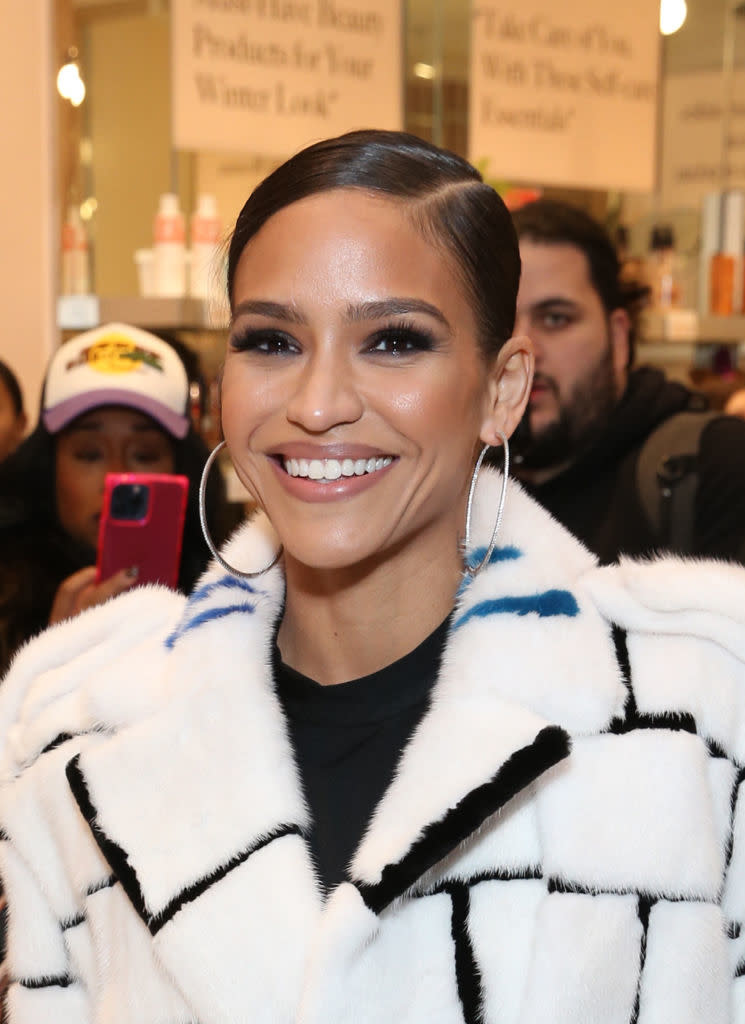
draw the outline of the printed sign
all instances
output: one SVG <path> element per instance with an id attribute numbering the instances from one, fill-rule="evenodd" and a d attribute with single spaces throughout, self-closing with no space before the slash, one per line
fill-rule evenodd
<path id="1" fill-rule="evenodd" d="M 698 208 L 705 193 L 736 187 L 745 188 L 745 72 L 735 71 L 729 84 L 720 71 L 705 71 L 665 76 L 661 192 L 662 203 L 665 208 L 682 207 Z"/>
<path id="2" fill-rule="evenodd" d="M 311 142 L 357 128 L 372 127 L 398 130 L 402 125 L 402 16 L 400 0 L 171 0 L 173 87 L 173 145 L 185 149 L 254 152 L 285 156 Z"/>
<path id="3" fill-rule="evenodd" d="M 565 186 L 650 190 L 655 178 L 655 132 L 659 51 L 658 5 L 647 0 L 626 0 L 624 4 L 601 5 L 595 0 L 575 0 L 570 4 L 556 4 L 554 0 L 522 0 L 518 6 L 498 0 L 474 0 L 471 34 L 471 83 L 469 109 L 470 159 L 477 164 L 487 163 L 487 176 Z"/>

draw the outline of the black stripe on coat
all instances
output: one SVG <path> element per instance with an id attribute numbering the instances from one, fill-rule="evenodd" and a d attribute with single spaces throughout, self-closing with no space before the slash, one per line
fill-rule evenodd
<path id="1" fill-rule="evenodd" d="M 80 758 L 79 753 L 66 765 L 66 775 L 74 797 L 91 830 L 92 834 L 104 856 L 121 883 L 134 908 L 145 923 L 149 923 L 150 917 L 136 873 L 129 863 L 125 851 L 102 831 L 97 822 L 97 812 L 91 800 L 87 786 L 79 764 Z"/>
<path id="2" fill-rule="evenodd" d="M 637 1024 L 639 1014 L 641 987 L 646 958 L 646 952 L 649 921 L 650 912 L 654 902 L 650 897 L 640 896 L 638 901 L 637 908 L 639 918 L 642 928 L 642 933 L 640 945 L 640 960 L 636 995 L 631 1020 L 631 1024 Z"/>
<path id="3" fill-rule="evenodd" d="M 612 630 L 612 634 L 617 662 L 628 694 L 624 709 L 623 717 L 616 718 L 610 723 L 609 731 L 614 734 L 623 734 L 639 729 L 664 729 L 676 731 L 683 731 L 693 734 L 698 733 L 695 718 L 687 711 L 673 711 L 658 714 L 642 713 L 638 709 L 632 683 L 626 631 L 614 623 Z"/>
<path id="4" fill-rule="evenodd" d="M 16 983 L 22 987 L 30 990 L 41 989 L 56 987 L 66 988 L 73 984 L 75 980 L 71 975 L 60 975 L 58 976 L 44 976 L 36 978 L 24 978 L 16 979 Z"/>
<path id="5" fill-rule="evenodd" d="M 84 923 L 86 919 L 84 913 L 80 913 L 65 920 L 60 923 L 60 928 L 62 932 L 75 928 Z"/>
<path id="6" fill-rule="evenodd" d="M 66 773 L 70 787 L 78 805 L 90 828 L 93 836 L 137 913 L 145 923 L 153 936 L 185 905 L 195 900 L 234 869 L 247 860 L 251 855 L 277 839 L 290 835 L 304 835 L 299 825 L 281 825 L 259 839 L 206 876 L 182 890 L 157 914 L 152 914 L 147 907 L 139 880 L 123 849 L 105 834 L 98 824 L 96 808 L 93 804 L 79 764 L 79 754 L 67 764 Z"/>
<path id="7" fill-rule="evenodd" d="M 150 931 L 153 936 L 183 907 L 195 900 L 234 869 L 242 864 L 253 854 L 276 840 L 292 835 L 303 836 L 303 830 L 297 825 L 286 825 L 278 827 L 259 839 L 249 847 L 235 856 L 199 881 L 184 889 L 173 898 L 160 913 L 152 917 L 148 924 Z"/>
<path id="8" fill-rule="evenodd" d="M 453 885 L 450 891 L 452 907 L 451 930 L 454 946 L 455 969 L 458 993 L 463 1010 L 465 1024 L 480 1024 L 483 1020 L 483 1000 L 481 976 L 474 952 L 468 925 L 470 906 L 469 888 L 465 885 Z"/>
<path id="9" fill-rule="evenodd" d="M 549 726 L 540 731 L 531 744 L 515 752 L 503 764 L 492 779 L 468 793 L 440 819 L 426 826 L 401 860 L 384 868 L 379 882 L 375 884 L 355 883 L 366 905 L 376 914 L 380 912 L 482 825 L 484 821 L 513 797 L 547 770 L 568 756 L 570 751 L 570 739 L 566 732 L 557 726 Z"/>

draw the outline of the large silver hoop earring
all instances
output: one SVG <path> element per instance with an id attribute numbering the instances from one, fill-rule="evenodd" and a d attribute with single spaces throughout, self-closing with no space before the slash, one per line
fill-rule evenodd
<path id="1" fill-rule="evenodd" d="M 464 566 L 465 573 L 473 579 L 489 562 L 494 549 L 501 524 L 503 514 L 509 475 L 509 467 L 510 459 L 508 437 L 504 434 L 497 431 L 497 435 L 501 441 L 504 454 L 504 462 L 502 472 L 502 484 L 495 522 L 490 541 L 484 556 L 477 565 L 471 567 L 466 560 Z M 472 508 L 477 483 L 483 461 L 488 450 L 493 446 L 485 444 L 477 460 L 473 473 L 469 490 L 466 513 L 465 534 L 465 557 L 470 549 Z"/>
<path id="2" fill-rule="evenodd" d="M 221 555 L 217 549 L 211 537 L 207 523 L 205 502 L 207 481 L 212 464 L 227 443 L 223 440 L 215 447 L 206 460 L 201 477 L 199 489 L 199 515 L 202 532 L 206 543 L 210 551 L 219 564 L 232 575 L 239 578 L 252 579 L 263 575 L 276 565 L 284 551 L 281 545 L 273 560 L 265 567 L 257 571 L 251 572 L 240 570 L 229 564 Z"/>

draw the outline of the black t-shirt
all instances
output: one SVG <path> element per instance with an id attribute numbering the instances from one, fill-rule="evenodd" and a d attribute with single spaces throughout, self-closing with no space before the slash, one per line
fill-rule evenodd
<path id="1" fill-rule="evenodd" d="M 392 779 L 399 757 L 429 704 L 429 696 L 436 680 L 450 619 L 446 620 L 416 649 L 380 671 L 354 681 L 324 686 L 284 665 L 277 647 L 274 652 L 274 674 L 277 692 L 288 719 L 290 734 L 313 823 L 310 843 L 322 885 L 328 890 L 348 877 L 348 866 L 382 795 Z"/>

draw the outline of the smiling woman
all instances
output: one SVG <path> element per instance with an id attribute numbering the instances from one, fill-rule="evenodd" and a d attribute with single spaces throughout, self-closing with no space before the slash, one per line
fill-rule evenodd
<path id="1" fill-rule="evenodd" d="M 364 130 L 310 146 L 273 172 L 248 199 L 231 237 L 228 276 L 232 318 L 222 381 L 222 443 L 260 511 L 225 545 L 188 599 L 157 589 L 125 594 L 42 637 L 20 654 L 0 693 L 0 870 L 9 890 L 9 998 L 14 1024 L 48 1019 L 103 1024 L 114 1004 L 121 1024 L 164 1020 L 304 1024 L 618 1024 L 725 1024 L 745 1017 L 741 933 L 745 917 L 745 801 L 739 798 L 745 734 L 738 715 L 745 693 L 745 573 L 736 567 L 667 561 L 599 568 L 593 556 L 507 478 L 509 439 L 529 399 L 533 360 L 530 340 L 513 334 L 519 273 L 518 246 L 510 218 L 498 195 L 463 160 L 409 135 Z M 504 448 L 504 473 L 481 467 L 489 447 Z"/>

